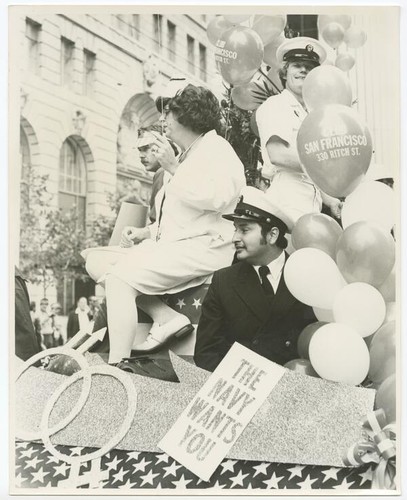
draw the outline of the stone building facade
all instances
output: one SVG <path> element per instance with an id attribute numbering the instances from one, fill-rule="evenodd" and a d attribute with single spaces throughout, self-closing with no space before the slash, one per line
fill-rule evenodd
<path id="1" fill-rule="evenodd" d="M 24 176 L 24 170 L 29 164 L 48 176 L 50 193 L 54 194 L 52 203 L 64 209 L 76 205 L 85 223 L 99 214 L 108 214 L 107 193 L 122 189 L 135 178 L 141 183 L 141 198 L 148 202 L 152 177 L 141 164 L 135 144 L 139 127 L 149 126 L 158 120 L 159 116 L 153 101 L 170 77 L 184 75 L 194 83 L 210 86 L 216 72 L 213 50 L 206 36 L 207 16 L 137 12 L 136 6 L 121 13 L 109 13 L 105 10 L 90 14 L 72 10 L 62 14 L 27 8 L 17 19 L 13 28 L 19 39 L 20 56 L 17 62 L 21 76 L 20 169 L 17 178 Z M 63 299 L 65 311 L 70 307 L 78 296 L 92 294 L 92 285 L 79 284 L 66 288 Z"/>

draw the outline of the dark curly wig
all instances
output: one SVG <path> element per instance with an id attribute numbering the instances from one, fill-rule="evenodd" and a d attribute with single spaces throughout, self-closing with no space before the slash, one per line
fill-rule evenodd
<path id="1" fill-rule="evenodd" d="M 201 134 L 213 130 L 220 131 L 221 117 L 220 105 L 214 94 L 208 89 L 200 86 L 196 86 L 189 84 L 183 90 L 178 92 L 175 97 L 169 100 L 166 110 L 171 111 L 174 115 L 176 119 L 180 124 L 196 133 Z"/>

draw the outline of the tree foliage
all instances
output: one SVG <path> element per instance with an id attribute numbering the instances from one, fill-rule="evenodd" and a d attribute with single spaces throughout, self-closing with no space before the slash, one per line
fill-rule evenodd
<path id="1" fill-rule="evenodd" d="M 85 229 L 75 206 L 66 212 L 54 207 L 52 202 L 54 197 L 48 190 L 48 176 L 39 174 L 32 166 L 27 166 L 21 183 L 20 240 L 20 268 L 31 282 L 42 285 L 44 296 L 46 296 L 48 288 L 64 277 L 69 277 L 77 279 L 88 279 L 84 266 L 84 261 L 80 254 L 85 242 Z"/>

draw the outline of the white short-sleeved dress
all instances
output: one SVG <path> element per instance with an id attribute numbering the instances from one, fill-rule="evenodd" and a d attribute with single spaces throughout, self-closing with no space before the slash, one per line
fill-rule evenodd
<path id="1" fill-rule="evenodd" d="M 292 93 L 285 88 L 280 94 L 268 98 L 256 111 L 256 119 L 260 136 L 263 159 L 268 168 L 273 167 L 274 173 L 267 195 L 273 198 L 292 219 L 294 223 L 303 215 L 309 213 L 317 213 L 321 211 L 322 205 L 321 193 L 306 173 L 302 171 L 271 164 L 266 147 L 268 140 L 273 136 L 277 136 L 288 143 L 288 148 L 297 155 L 297 148 L 296 143 L 298 131 L 307 113 Z"/>
<path id="2" fill-rule="evenodd" d="M 187 157 L 178 167 L 175 174 L 156 196 L 157 222 L 150 226 L 152 237 L 129 249 L 119 249 L 123 254 L 108 271 L 126 282 L 143 294 L 154 295 L 179 292 L 187 288 L 201 284 L 216 270 L 231 264 L 234 251 L 231 241 L 234 229 L 232 223 L 222 218 L 222 214 L 233 212 L 241 190 L 245 184 L 244 167 L 229 143 L 213 130 L 204 135 Z"/>

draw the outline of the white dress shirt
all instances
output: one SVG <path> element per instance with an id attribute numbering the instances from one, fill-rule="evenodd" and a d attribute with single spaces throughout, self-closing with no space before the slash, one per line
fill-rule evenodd
<path id="1" fill-rule="evenodd" d="M 285 254 L 283 250 L 280 255 L 266 266 L 271 270 L 267 277 L 274 290 L 274 293 L 277 293 L 277 291 L 285 262 Z M 262 266 L 257 266 L 253 265 L 254 268 L 261 282 L 261 278 L 259 274 L 259 268 Z"/>

